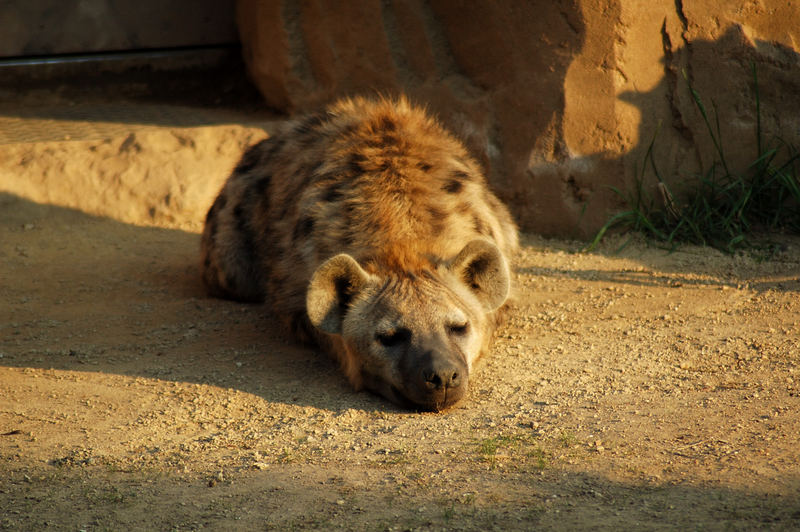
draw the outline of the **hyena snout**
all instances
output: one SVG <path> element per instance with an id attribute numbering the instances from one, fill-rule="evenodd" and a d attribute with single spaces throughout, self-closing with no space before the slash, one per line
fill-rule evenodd
<path id="1" fill-rule="evenodd" d="M 468 386 L 468 369 L 466 365 L 457 355 L 445 352 L 429 351 L 420 357 L 419 364 L 414 366 L 414 374 L 409 376 L 413 387 L 410 394 L 416 403 L 426 408 L 437 411 L 452 405 L 461 400 L 466 394 Z"/>
<path id="2" fill-rule="evenodd" d="M 423 369 L 421 373 L 421 377 L 424 381 L 425 387 L 430 390 L 441 390 L 447 388 L 457 388 L 461 386 L 462 369 L 453 364 L 448 361 L 441 361 L 436 364 L 432 364 L 427 368 Z"/>

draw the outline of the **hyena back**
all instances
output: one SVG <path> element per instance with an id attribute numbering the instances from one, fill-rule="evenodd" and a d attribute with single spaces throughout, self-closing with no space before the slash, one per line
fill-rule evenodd
<path id="1" fill-rule="evenodd" d="M 499 308 L 505 303 L 511 286 L 507 259 L 517 248 L 517 230 L 505 206 L 489 191 L 478 165 L 455 138 L 406 99 L 373 101 L 360 98 L 342 101 L 321 112 L 288 123 L 279 133 L 247 149 L 209 211 L 202 239 L 203 280 L 212 295 L 246 301 L 267 301 L 277 316 L 309 335 L 336 358 L 355 389 L 367 388 L 401 405 L 437 411 L 464 398 L 472 365 L 488 348 Z"/>

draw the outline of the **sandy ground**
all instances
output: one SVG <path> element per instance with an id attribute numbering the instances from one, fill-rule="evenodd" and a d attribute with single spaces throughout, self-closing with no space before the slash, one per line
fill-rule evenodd
<path id="1" fill-rule="evenodd" d="M 800 239 L 781 238 L 782 250 L 768 262 L 747 253 L 732 257 L 692 246 L 670 254 L 635 241 L 617 256 L 618 237 L 591 254 L 578 253 L 581 244 L 527 236 L 515 264 L 518 292 L 508 325 L 499 331 L 492 356 L 484 360 L 466 402 L 442 414 L 405 412 L 370 394 L 352 392 L 331 361 L 313 350 L 296 346 L 277 331 L 268 309 L 206 298 L 198 279 L 196 230 L 163 216 L 149 227 L 90 214 L 5 192 L 0 200 L 0 529 L 22 530 L 346 529 L 351 530 L 707 529 L 800 529 Z M 62 142 L 54 153 L 52 144 L 28 144 L 25 150 L 79 158 L 88 144 Z M 28 173 L 19 146 L 0 148 L 0 160 L 6 172 Z"/>

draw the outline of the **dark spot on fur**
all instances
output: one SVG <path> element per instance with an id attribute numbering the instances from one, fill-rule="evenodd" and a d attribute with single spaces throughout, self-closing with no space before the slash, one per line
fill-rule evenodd
<path id="1" fill-rule="evenodd" d="M 318 112 L 320 113 L 315 113 L 306 117 L 295 127 L 294 132 L 303 135 L 312 132 L 327 120 L 328 116 L 327 112 Z"/>
<path id="2" fill-rule="evenodd" d="M 438 207 L 436 206 L 428 206 L 428 212 L 432 219 L 444 219 L 447 217 L 447 213 Z"/>
<path id="3" fill-rule="evenodd" d="M 250 172 L 260 161 L 261 153 L 265 146 L 269 141 L 269 139 L 265 139 L 247 148 L 234 170 L 234 174 L 242 174 Z"/>
<path id="4" fill-rule="evenodd" d="M 297 142 L 300 147 L 305 148 L 309 148 L 313 146 L 317 141 L 321 139 L 321 137 L 317 135 L 308 134 L 300 137 Z"/>
<path id="5" fill-rule="evenodd" d="M 382 148 L 385 153 L 391 153 L 397 155 L 405 155 L 407 147 L 395 133 L 384 133 L 379 136 L 374 136 L 364 141 L 366 145 L 372 148 Z"/>
<path id="6" fill-rule="evenodd" d="M 241 159 L 237 165 L 234 170 L 234 173 L 239 174 L 243 174 L 248 172 L 254 168 L 258 161 L 249 160 L 251 161 Z"/>
<path id="7" fill-rule="evenodd" d="M 460 170 L 455 170 L 457 171 L 452 172 L 451 177 L 453 180 L 462 181 L 466 181 L 471 180 L 472 176 L 468 173 Z"/>
<path id="8" fill-rule="evenodd" d="M 255 267 L 257 256 L 255 242 L 255 232 L 250 222 L 248 214 L 241 203 L 235 207 L 233 212 L 236 225 L 237 234 L 240 236 L 239 247 L 245 262 L 251 268 Z"/>
<path id="9" fill-rule="evenodd" d="M 448 193 L 453 194 L 459 193 L 463 189 L 463 185 L 461 181 L 454 179 L 450 179 L 441 189 Z"/>
<path id="10" fill-rule="evenodd" d="M 432 233 L 437 236 L 441 234 L 445 229 L 447 217 L 447 213 L 443 211 L 439 208 L 434 206 L 428 206 L 428 213 L 430 217 L 430 225 Z"/>
<path id="11" fill-rule="evenodd" d="M 340 129 L 339 134 L 341 137 L 345 137 L 349 136 L 357 131 L 359 126 L 355 123 L 350 123 Z"/>
<path id="12" fill-rule="evenodd" d="M 346 231 L 341 240 L 341 244 L 345 247 L 350 247 L 355 244 L 357 239 L 355 234 L 351 231 Z"/>
<path id="13" fill-rule="evenodd" d="M 285 196 L 289 199 L 280 206 L 276 206 L 276 211 L 279 207 L 280 211 L 278 218 L 285 219 L 293 209 L 297 208 L 296 200 L 302 193 L 315 179 L 315 173 L 317 168 L 321 167 L 321 163 L 318 163 L 314 166 L 298 163 L 290 171 L 293 175 L 292 181 L 286 186 Z"/>
<path id="14" fill-rule="evenodd" d="M 308 177 L 311 178 L 318 175 L 322 167 L 323 167 L 325 163 L 326 162 L 321 160 L 314 164 L 309 170 Z"/>
<path id="15" fill-rule="evenodd" d="M 314 228 L 314 219 L 309 216 L 305 216 L 300 219 L 297 223 L 294 228 L 293 235 L 294 240 L 298 240 L 310 236 Z"/>
<path id="16" fill-rule="evenodd" d="M 404 271 L 406 272 L 401 272 L 401 276 L 408 280 L 412 282 L 417 282 L 418 278 L 417 274 L 412 271 Z"/>
<path id="17" fill-rule="evenodd" d="M 472 212 L 472 206 L 470 202 L 466 201 L 459 203 L 456 207 L 456 211 L 461 214 L 468 214 L 471 210 Z"/>
<path id="18" fill-rule="evenodd" d="M 438 277 L 429 269 L 426 268 L 419 271 L 419 274 L 421 277 L 430 281 L 439 282 Z"/>
<path id="19" fill-rule="evenodd" d="M 490 230 L 486 222 L 481 219 L 476 215 L 473 218 L 473 226 L 476 232 L 482 235 L 487 236 L 490 234 Z"/>
<path id="20" fill-rule="evenodd" d="M 431 170 L 432 169 L 432 165 L 422 161 L 419 161 L 416 166 L 421 170 L 425 172 L 427 172 Z"/>
<path id="21" fill-rule="evenodd" d="M 341 183 L 339 182 L 334 182 L 329 185 L 325 190 L 323 194 L 322 199 L 327 202 L 334 202 L 339 200 L 342 198 Z"/>
<path id="22" fill-rule="evenodd" d="M 262 161 L 269 160 L 275 157 L 280 150 L 282 149 L 286 142 L 284 138 L 280 137 L 269 137 L 248 148 L 235 169 L 235 174 L 249 172 L 259 166 Z"/>
<path id="23" fill-rule="evenodd" d="M 286 139 L 282 137 L 270 137 L 261 143 L 267 143 L 266 148 L 265 156 L 269 158 L 273 157 L 277 152 L 283 148 L 286 143 Z"/>
<path id="24" fill-rule="evenodd" d="M 351 173 L 355 176 L 359 176 L 364 173 L 365 170 L 363 165 L 367 159 L 363 154 L 355 153 L 350 156 L 348 163 L 348 167 Z"/>
<path id="25" fill-rule="evenodd" d="M 296 197 L 313 182 L 315 182 L 319 169 L 325 164 L 321 161 L 313 164 L 302 165 L 297 170 L 295 174 L 295 180 L 296 187 L 292 197 Z"/>
<path id="26" fill-rule="evenodd" d="M 352 219 L 353 219 L 355 208 L 353 204 L 349 202 L 345 202 L 342 206 L 342 214 L 345 221 L 348 225 L 350 224 Z"/>
<path id="27" fill-rule="evenodd" d="M 400 139 L 397 135 L 393 134 L 387 134 L 382 135 L 381 139 L 381 143 L 385 146 L 396 146 L 400 144 Z"/>
<path id="28" fill-rule="evenodd" d="M 254 189 L 257 195 L 261 196 L 265 195 L 271 183 L 271 175 L 264 175 L 255 181 L 254 185 Z"/>
<path id="29" fill-rule="evenodd" d="M 384 130 L 389 131 L 395 131 L 397 128 L 397 124 L 393 121 L 391 117 L 387 116 L 383 116 L 380 121 L 380 125 Z"/>

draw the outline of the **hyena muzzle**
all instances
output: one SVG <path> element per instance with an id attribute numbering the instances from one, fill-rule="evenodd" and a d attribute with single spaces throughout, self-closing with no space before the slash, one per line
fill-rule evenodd
<path id="1" fill-rule="evenodd" d="M 360 98 L 340 101 L 321 112 L 289 122 L 270 138 L 248 148 L 209 210 L 202 239 L 202 277 L 211 295 L 246 301 L 266 301 L 275 313 L 302 338 L 311 338 L 336 358 L 355 389 L 366 388 L 410 408 L 438 411 L 464 398 L 473 365 L 487 349 L 500 311 L 510 294 L 509 258 L 518 246 L 516 228 L 507 209 L 488 188 L 479 166 L 466 152 L 463 145 L 424 112 L 403 99 L 374 101 Z"/>

